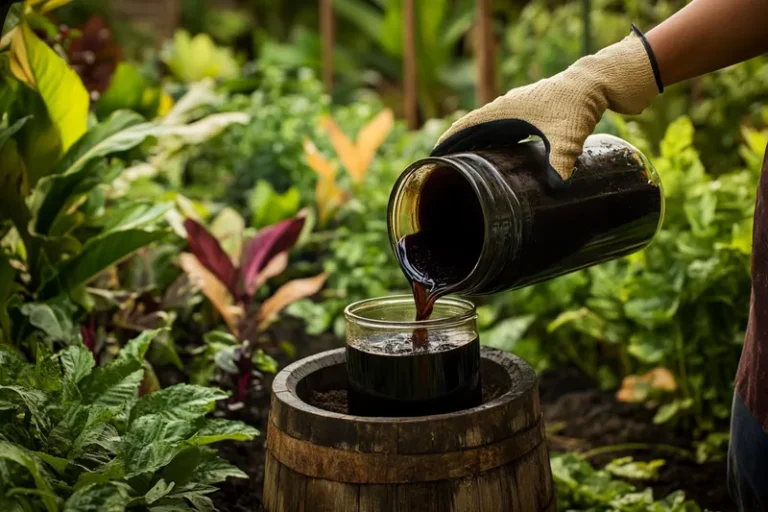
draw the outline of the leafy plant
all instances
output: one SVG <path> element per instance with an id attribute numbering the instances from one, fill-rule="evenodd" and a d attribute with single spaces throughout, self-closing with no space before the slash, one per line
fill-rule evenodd
<path id="1" fill-rule="evenodd" d="M 84 345 L 74 344 L 52 355 L 40 357 L 35 365 L 27 363 L 6 347 L 0 346 L 0 501 L 0 509 L 11 511 L 42 510 L 53 512 L 61 510 L 213 510 L 213 505 L 208 495 L 216 490 L 215 485 L 230 477 L 245 478 L 245 474 L 219 457 L 208 445 L 225 440 L 243 441 L 251 439 L 259 432 L 243 423 L 205 417 L 216 401 L 227 397 L 219 389 L 181 384 L 139 397 L 141 384 L 144 377 L 143 359 L 155 332 L 147 331 L 126 345 L 115 360 L 97 368 L 90 352 Z"/>
<path id="2" fill-rule="evenodd" d="M 251 379 L 254 365 L 264 364 L 263 353 L 256 350 L 260 336 L 277 317 L 280 312 L 292 302 L 316 294 L 322 287 L 327 277 L 324 272 L 313 277 L 293 280 L 282 285 L 270 296 L 257 305 L 255 301 L 257 292 L 270 279 L 282 273 L 288 265 L 288 252 L 298 240 L 305 223 L 305 217 L 296 217 L 262 229 L 246 243 L 241 243 L 242 231 L 236 228 L 229 234 L 235 238 L 235 244 L 229 244 L 231 253 L 226 252 L 216 238 L 200 223 L 192 219 L 185 220 L 187 239 L 191 253 L 182 253 L 179 258 L 181 266 L 217 310 L 238 343 L 231 343 L 229 338 L 220 346 L 225 352 L 206 352 L 221 369 L 238 375 L 238 392 L 236 398 L 241 399 Z M 205 341 L 222 343 L 222 336 L 210 337 Z"/>
<path id="3" fill-rule="evenodd" d="M 639 491 L 633 484 L 615 477 L 645 480 L 654 478 L 656 470 L 663 461 L 654 461 L 650 463 L 637 463 L 628 458 L 615 460 L 608 464 L 605 469 L 597 470 L 585 460 L 574 454 L 564 454 L 551 456 L 551 463 L 559 510 L 586 510 L 600 512 L 698 512 L 702 511 L 693 501 L 686 500 L 684 492 L 677 491 L 660 500 L 655 500 L 651 488 Z"/>
<path id="4" fill-rule="evenodd" d="M 163 51 L 162 58 L 175 77 L 184 83 L 191 83 L 199 81 L 205 78 L 219 79 L 232 78 L 238 74 L 239 67 L 231 51 L 227 48 L 217 46 L 207 34 L 202 33 L 191 37 L 185 30 L 179 30 L 175 34 L 172 42 L 167 44 Z"/>

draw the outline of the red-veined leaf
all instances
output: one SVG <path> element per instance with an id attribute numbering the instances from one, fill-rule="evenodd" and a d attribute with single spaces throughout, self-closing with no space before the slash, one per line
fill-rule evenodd
<path id="1" fill-rule="evenodd" d="M 222 248 L 214 236 L 203 226 L 195 220 L 187 218 L 184 223 L 187 234 L 188 247 L 202 265 L 221 281 L 233 296 L 237 296 L 238 282 L 238 273 L 230 257 Z"/>
<path id="2" fill-rule="evenodd" d="M 190 281 L 199 288 L 219 312 L 232 333 L 237 335 L 238 329 L 238 324 L 243 315 L 243 311 L 241 307 L 233 304 L 233 297 L 221 281 L 201 263 L 195 255 L 188 253 L 182 253 L 179 257 L 180 265 L 189 277 Z"/>
<path id="3" fill-rule="evenodd" d="M 251 298 L 255 292 L 259 279 L 259 275 L 266 265 L 278 254 L 286 251 L 293 247 L 302 231 L 305 221 L 305 217 L 295 217 L 281 222 L 263 229 L 252 239 L 247 243 L 242 259 L 241 274 L 246 294 Z"/>

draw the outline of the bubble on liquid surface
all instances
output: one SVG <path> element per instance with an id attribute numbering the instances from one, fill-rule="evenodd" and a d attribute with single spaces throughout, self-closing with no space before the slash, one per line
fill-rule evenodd
<path id="1" fill-rule="evenodd" d="M 428 345 L 422 348 L 418 348 L 413 345 L 413 333 L 393 333 L 359 340 L 352 344 L 356 349 L 366 352 L 378 354 L 394 355 L 423 354 L 443 352 L 458 348 L 472 341 L 477 337 L 466 333 L 452 334 L 428 333 Z"/>

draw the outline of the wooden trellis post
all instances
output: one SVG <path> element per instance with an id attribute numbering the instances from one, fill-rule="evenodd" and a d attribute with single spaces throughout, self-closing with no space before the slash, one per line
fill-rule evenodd
<path id="1" fill-rule="evenodd" d="M 417 81 L 416 34 L 416 25 L 415 0 L 403 0 L 403 30 L 404 44 L 403 48 L 404 54 L 404 66 L 403 70 L 404 82 L 404 112 L 410 129 L 416 129 L 418 126 L 418 104 Z"/>
<path id="2" fill-rule="evenodd" d="M 477 93 L 477 100 L 480 105 L 485 105 L 491 101 L 496 97 L 495 88 L 495 54 L 491 4 L 491 0 L 476 0 L 476 12 L 477 24 L 475 33 L 476 35 L 476 49 L 478 80 Z"/>
<path id="3" fill-rule="evenodd" d="M 320 13 L 320 28 L 322 44 L 322 76 L 325 89 L 328 93 L 332 93 L 334 68 L 333 62 L 334 44 L 334 17 L 332 0 L 320 0 L 319 7 Z"/>

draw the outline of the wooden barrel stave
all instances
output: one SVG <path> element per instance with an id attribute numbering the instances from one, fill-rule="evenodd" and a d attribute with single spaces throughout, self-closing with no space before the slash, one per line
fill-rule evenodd
<path id="1" fill-rule="evenodd" d="M 344 383 L 338 367 L 344 360 L 343 349 L 316 356 L 307 365 L 283 371 L 275 380 L 268 436 L 267 462 L 265 468 L 264 502 L 266 511 L 385 511 L 526 512 L 555 510 L 551 474 L 535 377 L 529 367 L 513 356 L 483 349 L 484 365 L 491 372 L 501 369 L 509 373 L 509 382 L 516 390 L 473 410 L 438 416 L 417 418 L 361 418 L 317 409 L 304 402 L 312 389 L 323 390 L 343 388 Z"/>

